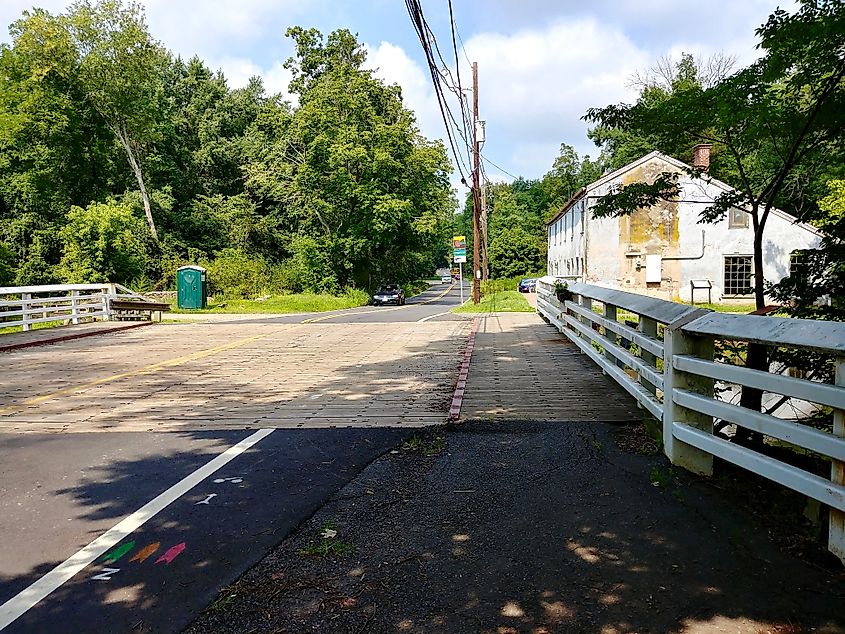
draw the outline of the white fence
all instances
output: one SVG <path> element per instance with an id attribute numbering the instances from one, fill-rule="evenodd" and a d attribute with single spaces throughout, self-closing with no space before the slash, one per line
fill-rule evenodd
<path id="1" fill-rule="evenodd" d="M 109 303 L 111 299 L 143 298 L 120 284 L 66 284 L 19 287 L 0 287 L 0 327 L 21 326 L 25 332 L 31 330 L 34 324 L 67 321 L 76 325 L 82 321 L 99 319 L 108 320 L 110 316 Z"/>
<path id="2" fill-rule="evenodd" d="M 672 463 L 699 474 L 711 475 L 714 455 L 770 479 L 827 505 L 830 511 L 829 549 L 845 562 L 845 323 L 719 313 L 631 293 L 579 283 L 567 283 L 571 296 L 561 301 L 556 297 L 554 276 L 537 280 L 537 310 L 635 398 L 640 405 L 662 423 L 664 451 Z M 752 342 L 794 350 L 824 353 L 835 359 L 835 384 L 825 384 L 714 361 L 714 341 Z M 799 399 L 833 410 L 833 429 L 831 433 L 719 400 L 713 391 L 716 382 L 760 389 L 765 392 Z M 829 479 L 733 443 L 712 433 L 715 421 L 736 424 L 763 435 L 827 458 L 832 465 Z"/>

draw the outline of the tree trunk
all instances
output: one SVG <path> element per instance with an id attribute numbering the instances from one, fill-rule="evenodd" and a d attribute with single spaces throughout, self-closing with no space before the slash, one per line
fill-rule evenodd
<path id="1" fill-rule="evenodd" d="M 754 292 L 756 308 L 759 310 L 765 307 L 765 292 L 763 270 L 763 253 L 762 249 L 763 225 L 761 222 L 755 229 L 753 244 Z"/>
<path id="2" fill-rule="evenodd" d="M 141 194 L 146 217 L 152 235 L 155 241 L 158 242 L 158 236 L 151 210 L 151 206 L 149 196 L 146 189 L 140 164 L 135 156 L 133 152 L 128 134 L 123 128 L 117 128 L 116 133 L 123 147 L 127 154 L 128 161 L 138 183 Z"/>
<path id="3" fill-rule="evenodd" d="M 755 233 L 753 243 L 754 288 L 756 306 L 758 310 L 765 307 L 765 293 L 763 271 L 763 263 L 762 242 L 764 223 L 758 223 L 755 216 Z M 768 352 L 765 345 L 749 343 L 747 349 L 745 366 L 750 369 L 768 371 Z M 749 409 L 759 412 L 762 408 L 762 391 L 748 386 L 743 386 L 741 391 L 740 406 Z M 734 441 L 744 446 L 761 447 L 763 443 L 763 437 L 760 433 L 738 426 Z"/>

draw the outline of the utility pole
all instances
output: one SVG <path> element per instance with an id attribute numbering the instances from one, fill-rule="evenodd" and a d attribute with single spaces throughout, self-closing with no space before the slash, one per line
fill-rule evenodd
<path id="1" fill-rule="evenodd" d="M 481 205 L 480 196 L 480 164 L 478 140 L 478 70 L 477 65 L 475 61 L 472 66 L 473 70 L 473 157 L 474 161 L 473 180 L 473 303 L 477 305 L 480 301 L 480 279 L 481 275 L 480 264 L 480 233 L 479 229 Z"/>
<path id="2" fill-rule="evenodd" d="M 486 187 L 487 183 L 485 181 L 481 183 L 481 226 L 482 250 L 481 254 L 482 264 L 482 280 L 487 282 L 489 275 L 488 244 L 487 207 Z"/>

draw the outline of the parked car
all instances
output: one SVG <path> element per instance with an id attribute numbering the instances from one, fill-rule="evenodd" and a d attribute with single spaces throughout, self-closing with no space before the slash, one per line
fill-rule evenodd
<path id="1" fill-rule="evenodd" d="M 536 292 L 536 278 L 526 278 L 519 281 L 518 288 L 519 292 L 525 293 L 532 292 Z"/>
<path id="2" fill-rule="evenodd" d="M 379 287 L 374 294 L 372 301 L 373 305 L 381 305 L 393 303 L 397 305 L 397 306 L 405 304 L 405 294 L 402 288 L 397 285 L 392 284 Z"/>

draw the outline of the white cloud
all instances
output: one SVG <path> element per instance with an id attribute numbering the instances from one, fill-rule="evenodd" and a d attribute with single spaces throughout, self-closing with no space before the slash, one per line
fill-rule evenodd
<path id="1" fill-rule="evenodd" d="M 488 151 L 496 162 L 512 161 L 504 168 L 535 176 L 548 170 L 562 141 L 571 144 L 582 154 L 589 152 L 595 155 L 595 149 L 585 137 L 586 125 L 580 119 L 588 108 L 632 99 L 636 96 L 626 86 L 627 79 L 635 70 L 648 66 L 651 56 L 636 45 L 619 29 L 607 26 L 591 18 L 557 23 L 540 30 L 523 30 L 509 35 L 489 33 L 474 36 L 466 42 L 467 54 L 479 64 L 479 108 L 481 118 L 487 120 Z M 510 140 L 510 149 L 502 148 L 502 138 Z"/>
<path id="2" fill-rule="evenodd" d="M 289 84 L 293 77 L 292 73 L 284 67 L 282 62 L 276 62 L 273 66 L 262 73 L 265 88 L 268 94 L 273 94 L 280 93 L 286 96 L 286 98 L 292 101 L 296 101 L 296 96 L 289 93 L 288 88 Z"/>
<path id="3" fill-rule="evenodd" d="M 144 0 L 151 33 L 175 52 L 187 58 L 197 53 L 202 57 L 214 57 L 248 47 L 266 38 L 276 38 L 280 44 L 284 36 L 284 25 L 290 24 L 291 17 L 300 15 L 308 9 L 311 3 L 306 0 Z"/>
<path id="4" fill-rule="evenodd" d="M 366 44 L 367 56 L 366 67 L 374 70 L 377 77 L 389 84 L 398 84 L 402 89 L 403 100 L 406 106 L 417 114 L 418 123 L 423 134 L 432 138 L 438 138 L 444 135 L 443 126 L 431 84 L 430 75 L 400 47 L 389 42 L 383 41 L 376 47 Z"/>
<path id="5" fill-rule="evenodd" d="M 284 67 L 282 62 L 277 62 L 268 68 L 262 68 L 250 59 L 244 58 L 225 57 L 219 60 L 208 61 L 207 65 L 213 70 L 221 69 L 230 88 L 240 88 L 246 86 L 251 77 L 258 76 L 262 78 L 264 87 L 267 94 L 274 94 L 281 93 L 288 101 L 295 101 L 295 97 L 288 92 L 288 85 L 292 78 L 292 73 Z"/>

